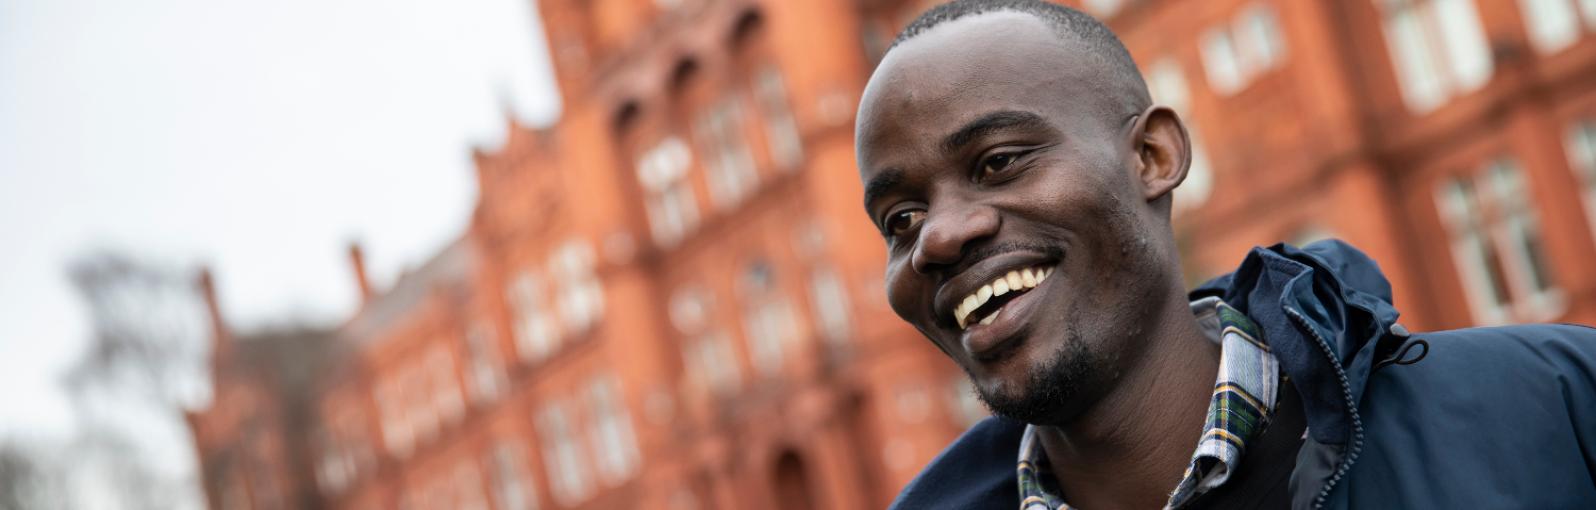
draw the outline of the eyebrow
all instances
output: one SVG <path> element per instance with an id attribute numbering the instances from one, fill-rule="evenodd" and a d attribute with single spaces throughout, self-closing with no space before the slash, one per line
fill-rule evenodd
<path id="1" fill-rule="evenodd" d="M 953 152 L 983 136 L 1006 129 L 1019 128 L 1034 128 L 1046 126 L 1046 122 L 1039 115 L 1029 112 L 1013 110 L 1001 110 L 988 113 L 966 124 L 943 140 L 943 149 L 948 152 Z"/>
<path id="2" fill-rule="evenodd" d="M 865 187 L 864 196 L 864 203 L 867 208 L 872 203 L 888 192 L 902 183 L 904 179 L 904 173 L 901 169 L 893 168 L 888 168 L 869 180 Z"/>

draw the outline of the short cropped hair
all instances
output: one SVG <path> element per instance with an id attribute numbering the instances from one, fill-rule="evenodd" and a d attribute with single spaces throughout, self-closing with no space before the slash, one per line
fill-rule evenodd
<path id="1" fill-rule="evenodd" d="M 1095 57 L 1120 79 L 1127 81 L 1137 89 L 1141 98 L 1137 106 L 1144 107 L 1150 104 L 1144 79 L 1131 54 L 1118 37 L 1105 25 L 1090 15 L 1070 7 L 1042 0 L 954 0 L 934 7 L 921 14 L 896 36 L 888 51 L 936 26 L 970 16 L 1001 11 L 1011 11 L 1033 16 L 1044 22 L 1062 37 L 1069 37 L 1082 44 Z"/>

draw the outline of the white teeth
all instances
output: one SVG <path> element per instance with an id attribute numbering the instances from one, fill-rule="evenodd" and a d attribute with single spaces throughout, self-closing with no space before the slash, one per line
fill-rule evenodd
<path id="1" fill-rule="evenodd" d="M 965 299 L 955 306 L 954 314 L 956 321 L 961 329 L 967 329 L 970 314 L 988 302 L 991 298 L 1036 287 L 1051 273 L 1053 268 L 1029 268 L 1012 271 L 995 279 L 964 298 Z M 980 320 L 978 324 L 989 324 L 994 321 L 999 312 L 995 311 Z"/>

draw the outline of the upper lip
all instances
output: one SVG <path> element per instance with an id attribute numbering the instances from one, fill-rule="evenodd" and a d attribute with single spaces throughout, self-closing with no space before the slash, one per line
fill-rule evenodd
<path id="1" fill-rule="evenodd" d="M 1057 262 L 1044 254 L 1032 252 L 1009 252 L 990 257 L 975 264 L 955 275 L 937 289 L 933 302 L 933 309 L 936 323 L 948 329 L 959 329 L 954 317 L 954 310 L 966 297 L 997 278 L 1009 272 Z"/>

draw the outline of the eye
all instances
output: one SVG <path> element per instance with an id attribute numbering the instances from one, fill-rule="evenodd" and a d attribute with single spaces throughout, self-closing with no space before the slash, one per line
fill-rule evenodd
<path id="1" fill-rule="evenodd" d="M 1020 153 L 1002 153 L 989 156 L 981 161 L 979 170 L 982 178 L 1001 173 L 1012 166 L 1024 154 Z"/>
<path id="2" fill-rule="evenodd" d="M 884 225 L 886 234 L 891 237 L 896 238 L 917 228 L 923 221 L 926 215 L 925 210 L 913 209 L 907 209 L 890 214 Z"/>

